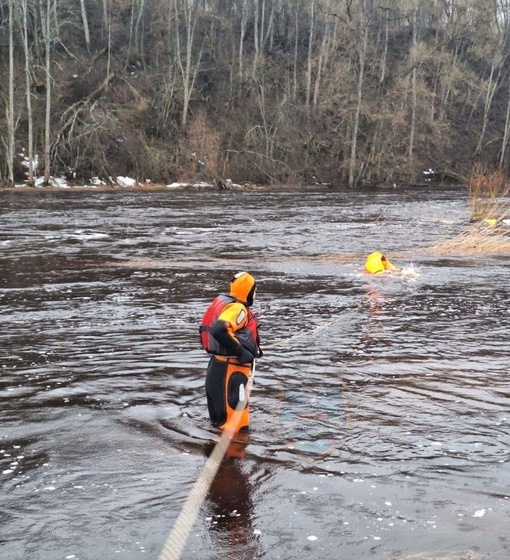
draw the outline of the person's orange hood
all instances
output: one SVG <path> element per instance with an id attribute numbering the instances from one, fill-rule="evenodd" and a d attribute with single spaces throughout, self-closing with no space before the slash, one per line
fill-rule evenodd
<path id="1" fill-rule="evenodd" d="M 233 276 L 230 286 L 230 295 L 239 301 L 249 306 L 251 306 L 253 302 L 253 297 L 256 286 L 255 278 L 247 272 L 239 272 Z"/>

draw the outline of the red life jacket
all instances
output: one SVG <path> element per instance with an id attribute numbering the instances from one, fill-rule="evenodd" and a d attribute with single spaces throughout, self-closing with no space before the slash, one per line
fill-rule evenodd
<path id="1" fill-rule="evenodd" d="M 199 328 L 201 346 L 206 352 L 218 355 L 231 355 L 209 334 L 209 329 L 218 318 L 227 305 L 236 301 L 236 299 L 227 295 L 220 295 L 215 298 L 203 316 L 202 322 Z M 235 335 L 239 342 L 255 355 L 257 355 L 259 348 L 258 325 L 258 320 L 248 307 L 246 308 L 248 316 L 248 322 L 246 326 L 236 331 Z"/>

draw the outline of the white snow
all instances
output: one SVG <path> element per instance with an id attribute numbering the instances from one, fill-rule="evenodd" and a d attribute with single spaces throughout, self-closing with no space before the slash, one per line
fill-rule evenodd
<path id="1" fill-rule="evenodd" d="M 486 511 L 486 509 L 479 509 L 481 510 L 477 510 L 473 515 L 473 517 L 483 517 L 485 515 Z"/>

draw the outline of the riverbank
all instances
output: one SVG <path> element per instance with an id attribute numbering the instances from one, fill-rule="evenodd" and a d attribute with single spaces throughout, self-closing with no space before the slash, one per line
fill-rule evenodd
<path id="1" fill-rule="evenodd" d="M 32 187 L 25 184 L 20 184 L 13 186 L 0 186 L 0 192 L 21 192 L 25 193 L 52 192 L 121 192 L 125 193 L 136 192 L 162 192 L 172 190 L 181 191 L 191 189 L 226 191 L 249 190 L 255 189 L 260 190 L 274 191 L 275 188 L 282 191 L 295 190 L 314 190 L 318 189 L 355 192 L 404 190 L 412 188 L 417 190 L 426 189 L 465 189 L 468 185 L 460 184 L 444 183 L 388 184 L 366 185 L 351 189 L 346 185 L 333 186 L 329 184 L 298 184 L 294 183 L 288 184 L 272 185 L 224 183 L 220 185 L 203 182 L 177 182 L 169 184 L 138 183 L 89 185 L 72 185 L 61 181 L 45 186 L 41 184 Z"/>

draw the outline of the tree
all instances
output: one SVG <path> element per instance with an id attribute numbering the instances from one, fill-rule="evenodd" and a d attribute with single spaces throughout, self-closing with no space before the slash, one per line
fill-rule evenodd
<path id="1" fill-rule="evenodd" d="M 43 183 L 46 187 L 50 184 L 51 170 L 50 156 L 51 146 L 51 108 L 52 94 L 51 62 L 52 28 L 51 23 L 53 12 L 56 8 L 53 4 L 53 0 L 46 0 L 45 10 L 41 3 L 42 29 L 44 38 L 45 54 L 45 93 L 46 97 L 45 112 L 45 127 L 43 155 L 44 169 L 44 178 Z"/>
<path id="2" fill-rule="evenodd" d="M 84 33 L 87 49 L 90 49 L 90 35 L 88 21 L 87 12 L 85 4 L 85 0 L 80 0 L 81 8 L 81 13 Z"/>
<path id="3" fill-rule="evenodd" d="M 414 152 L 414 144 L 416 132 L 417 91 L 417 71 L 418 62 L 417 58 L 418 36 L 417 21 L 418 23 L 418 0 L 415 0 L 414 3 L 412 15 L 412 39 L 410 63 L 412 68 L 411 73 L 411 116 L 408 147 L 408 164 L 410 177 L 414 172 L 413 160 Z"/>
<path id="4" fill-rule="evenodd" d="M 510 133 L 510 78 L 508 81 L 508 93 L 507 106 L 505 120 L 504 130 L 502 143 L 500 156 L 499 161 L 499 168 L 503 169 L 505 164 L 506 154 L 509 141 Z"/>
<path id="5" fill-rule="evenodd" d="M 358 77 L 356 97 L 356 104 L 352 129 L 348 184 L 351 188 L 355 186 L 357 162 L 357 147 L 361 109 L 362 105 L 365 67 L 368 41 L 368 31 L 369 29 L 365 11 L 365 0 L 361 0 L 359 16 L 357 28 L 359 38 L 357 56 L 358 54 Z"/>
<path id="6" fill-rule="evenodd" d="M 315 33 L 315 20 L 316 22 L 315 14 L 316 6 L 314 1 L 312 1 L 310 9 L 310 20 L 309 31 L 308 52 L 307 62 L 306 85 L 306 105 L 307 109 L 309 109 L 311 97 L 312 80 L 313 58 L 313 52 Z"/>
<path id="7" fill-rule="evenodd" d="M 10 185 L 14 185 L 14 164 L 15 142 L 15 134 L 14 95 L 14 9 L 14 4 L 13 0 L 9 0 L 8 6 L 9 46 L 9 65 L 8 96 L 7 119 L 7 135 L 6 150 L 7 154 L 8 182 Z"/>
<path id="8" fill-rule="evenodd" d="M 359 186 L 370 182 L 409 181 L 419 169 L 446 167 L 454 173 L 468 175 L 473 153 L 480 162 L 508 168 L 510 133 L 510 100 L 506 85 L 510 74 L 509 0 L 467 0 L 418 2 L 414 0 L 64 0 L 0 0 L 0 44 L 5 46 L 0 66 L 4 80 L 0 82 L 0 91 L 5 109 L 0 116 L 4 150 L 0 152 L 0 167 L 7 183 L 17 176 L 16 146 L 43 156 L 46 183 L 55 174 L 80 169 L 86 177 L 99 171 L 107 180 L 111 171 L 134 172 L 153 180 L 175 179 L 190 172 L 190 146 L 214 146 L 209 162 L 232 156 L 223 172 L 236 171 L 238 180 L 276 181 L 320 176 L 319 181 Z M 22 82 L 25 103 L 17 101 Z"/>
<path id="9" fill-rule="evenodd" d="M 21 0 L 20 6 L 22 13 L 22 38 L 25 62 L 25 89 L 28 129 L 28 178 L 27 183 L 30 187 L 34 186 L 34 145 L 33 122 L 32 100 L 31 85 L 32 87 L 31 66 L 31 55 L 28 34 L 28 13 L 29 9 L 28 0 Z"/>
<path id="10" fill-rule="evenodd" d="M 196 62 L 193 62 L 193 51 L 195 44 L 195 34 L 198 16 L 199 0 L 173 0 L 174 4 L 175 24 L 176 57 L 178 66 L 181 74 L 183 89 L 183 104 L 181 122 L 182 127 L 186 126 L 190 101 L 196 79 L 200 66 L 203 50 L 203 41 L 200 47 Z M 180 38 L 181 24 L 184 30 L 184 47 L 182 47 Z"/>

